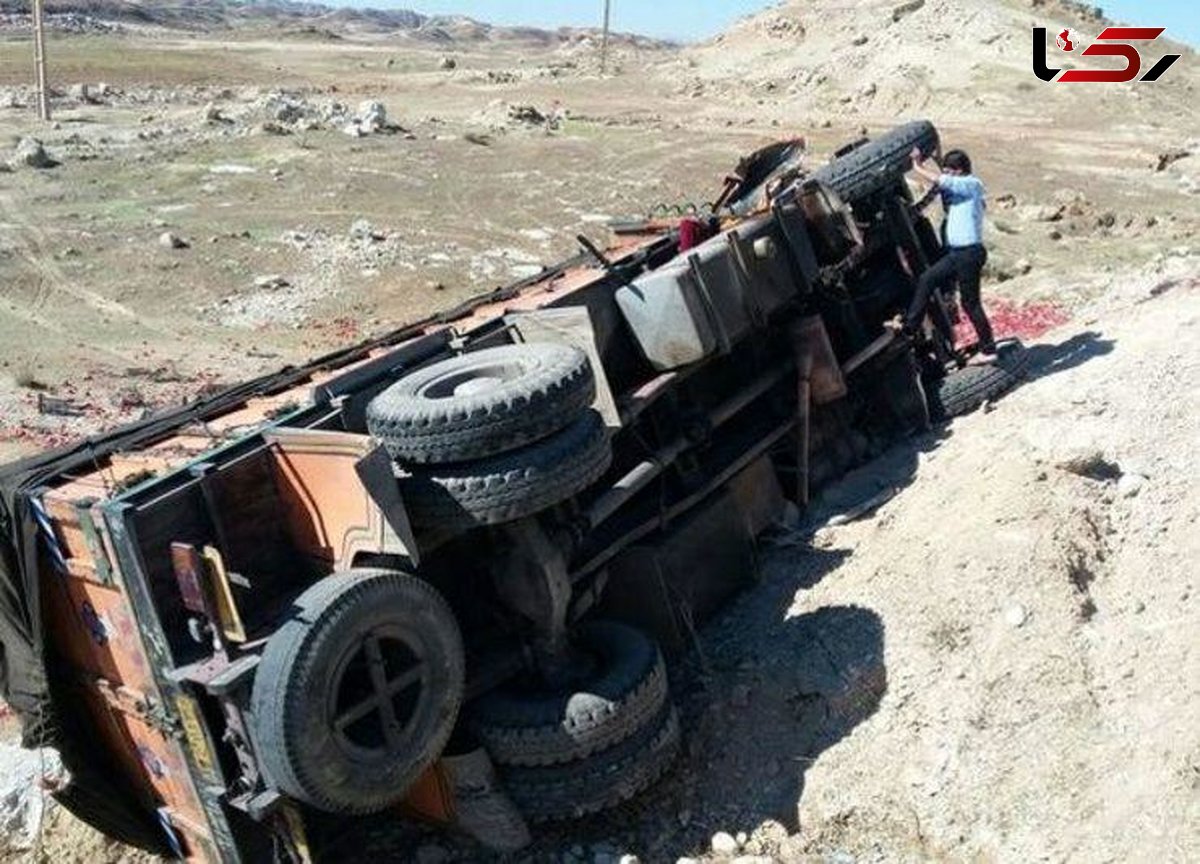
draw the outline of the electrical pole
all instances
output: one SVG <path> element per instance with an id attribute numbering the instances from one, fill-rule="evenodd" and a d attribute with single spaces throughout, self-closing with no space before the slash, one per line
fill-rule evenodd
<path id="1" fill-rule="evenodd" d="M 606 74 L 610 24 L 611 0 L 605 0 L 603 30 L 601 52 L 601 75 Z"/>
<path id="2" fill-rule="evenodd" d="M 44 29 L 44 0 L 33 0 L 33 15 L 35 50 L 35 60 L 38 96 L 38 108 L 39 118 L 43 121 L 50 121 L 50 106 L 46 72 L 46 63 Z"/>

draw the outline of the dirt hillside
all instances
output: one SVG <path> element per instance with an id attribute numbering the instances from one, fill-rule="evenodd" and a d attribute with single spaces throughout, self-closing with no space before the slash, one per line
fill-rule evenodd
<path id="1" fill-rule="evenodd" d="M 1112 123 L 1194 130 L 1187 110 L 1200 77 L 1193 49 L 1162 38 L 1146 49 L 1145 71 L 1163 53 L 1180 53 L 1185 56 L 1155 85 L 1076 86 L 1046 85 L 1031 74 L 1031 28 L 1042 25 L 1053 35 L 1069 27 L 1078 31 L 1081 42 L 1091 42 L 1110 21 L 1085 4 L 1010 0 L 874 0 L 849 4 L 831 0 L 790 1 L 744 20 L 709 42 L 684 51 L 675 63 L 681 94 L 700 98 L 699 107 L 714 109 L 727 100 L 781 119 L 814 118 L 819 122 L 921 116 L 967 123 L 1002 117 L 1008 123 L 1059 125 L 1096 129 Z M 1114 64 L 1059 51 L 1050 38 L 1048 59 L 1055 68 L 1113 68 Z"/>

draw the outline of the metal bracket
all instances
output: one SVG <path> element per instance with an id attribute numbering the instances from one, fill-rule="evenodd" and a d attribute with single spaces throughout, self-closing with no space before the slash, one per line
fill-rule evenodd
<path id="1" fill-rule="evenodd" d="M 723 324 L 711 293 L 703 275 L 699 255 L 693 254 L 688 256 L 688 263 L 707 317 L 715 335 L 722 354 L 727 354 L 731 352 L 732 348 L 730 337 Z"/>
<path id="2" fill-rule="evenodd" d="M 87 547 L 93 560 L 95 572 L 99 581 L 106 585 L 113 585 L 113 572 L 110 560 L 94 520 L 91 508 L 96 501 L 90 499 L 75 503 L 75 508 L 80 527 Z"/>

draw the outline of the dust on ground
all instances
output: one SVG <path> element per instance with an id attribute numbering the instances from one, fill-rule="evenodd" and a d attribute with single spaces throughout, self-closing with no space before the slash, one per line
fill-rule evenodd
<path id="1" fill-rule="evenodd" d="M 904 491 L 863 522 L 778 538 L 762 583 L 703 635 L 703 661 L 676 673 L 689 749 L 672 779 L 628 810 L 543 837 L 533 858 L 596 862 L 634 851 L 647 861 L 758 855 L 785 860 L 1197 860 L 1200 742 L 1194 732 L 1199 671 L 1189 638 L 1196 543 L 1195 391 L 1200 153 L 1191 107 L 1197 74 L 1192 51 L 1154 87 L 1046 88 L 1027 71 L 1030 22 L 1099 31 L 1090 9 L 1066 3 L 822 3 L 784 3 L 700 47 L 621 44 L 608 75 L 599 75 L 593 44 L 462 39 L 431 46 L 406 37 L 88 29 L 51 38 L 59 89 L 53 127 L 34 123 L 22 31 L 0 32 L 0 459 L 51 446 L 387 329 L 523 275 L 574 250 L 576 233 L 603 239 L 607 219 L 709 200 L 739 154 L 781 136 L 806 135 L 816 165 L 841 143 L 919 115 L 936 121 L 947 145 L 969 149 L 990 191 L 988 301 L 1069 318 L 1035 349 L 1036 379 L 986 412 L 903 448 L 830 491 L 829 508 L 893 484 Z M 52 807 L 42 839 L 51 860 L 120 860 L 125 853 Z M 470 859 L 474 851 L 428 837 L 429 854 Z M 16 143 L 37 137 L 45 159 Z"/>

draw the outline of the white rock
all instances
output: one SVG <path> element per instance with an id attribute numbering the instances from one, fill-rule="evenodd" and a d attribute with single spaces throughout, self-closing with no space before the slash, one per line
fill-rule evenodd
<path id="1" fill-rule="evenodd" d="M 225 122 L 225 119 L 221 112 L 220 108 L 210 101 L 205 106 L 202 112 L 203 121 L 208 124 L 213 125 Z"/>
<path id="2" fill-rule="evenodd" d="M 352 122 L 343 127 L 342 132 L 346 135 L 353 138 L 362 138 L 367 134 L 359 124 L 358 122 Z"/>
<path id="3" fill-rule="evenodd" d="M 256 277 L 254 281 L 254 287 L 261 290 L 272 290 L 289 287 L 290 283 L 286 278 L 281 275 L 275 274 Z"/>
<path id="4" fill-rule="evenodd" d="M 183 238 L 169 231 L 161 234 L 158 241 L 160 246 L 167 249 L 181 249 L 188 248 L 190 244 Z"/>
<path id="5" fill-rule="evenodd" d="M 1145 476 L 1135 473 L 1125 473 L 1119 478 L 1117 486 L 1117 491 L 1120 496 L 1126 498 L 1132 498 L 1137 496 L 1141 492 L 1148 480 Z"/>
<path id="6" fill-rule="evenodd" d="M 718 832 L 712 836 L 710 843 L 710 847 L 713 852 L 718 854 L 731 855 L 737 852 L 739 848 L 737 841 L 733 836 L 725 832 Z"/>
<path id="7" fill-rule="evenodd" d="M 356 118 L 361 129 L 367 133 L 377 132 L 387 127 L 388 121 L 386 108 L 381 102 L 369 100 L 360 104 Z"/>
<path id="8" fill-rule="evenodd" d="M 1027 622 L 1029 615 L 1028 610 L 1022 605 L 1018 603 L 1011 606 L 1006 610 L 1005 617 L 1008 624 L 1014 628 L 1020 628 Z"/>

